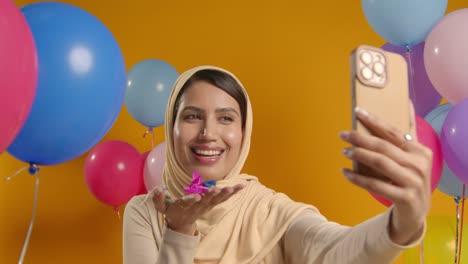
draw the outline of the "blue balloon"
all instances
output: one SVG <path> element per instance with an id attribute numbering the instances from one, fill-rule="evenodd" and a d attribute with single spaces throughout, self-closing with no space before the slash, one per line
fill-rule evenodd
<path id="1" fill-rule="evenodd" d="M 9 153 L 20 160 L 41 165 L 50 165 L 62 163 L 75 158 L 83 154 L 100 141 L 112 126 L 122 107 L 125 93 L 126 78 L 125 65 L 122 53 L 118 44 L 110 31 L 96 17 L 82 9 L 65 3 L 49 2 L 29 4 L 21 9 L 31 29 L 36 43 L 39 66 L 39 79 L 36 97 L 30 114 L 22 130 L 8 149 Z"/>
<path id="2" fill-rule="evenodd" d="M 376 32 L 387 41 L 395 45 L 404 47 L 408 46 L 411 47 L 423 41 L 428 35 L 437 22 L 443 17 L 447 7 L 447 0 L 362 0 L 362 7 L 366 18 L 369 23 Z"/>
<path id="3" fill-rule="evenodd" d="M 463 192 L 463 183 L 453 173 L 447 166 L 446 161 L 444 163 L 442 174 L 437 189 L 451 196 L 457 197 L 458 196 L 462 196 Z M 434 129 L 439 136 L 440 137 L 441 132 L 446 116 L 453 106 L 448 103 L 439 106 L 430 112 L 425 118 L 425 119 Z"/>
<path id="4" fill-rule="evenodd" d="M 125 96 L 125 104 L 132 117 L 140 123 L 150 128 L 156 127 L 164 124 L 167 103 L 174 84 L 179 75 L 175 68 L 165 61 L 153 59 L 149 59 L 140 62 L 131 69 L 128 74 L 127 88 Z"/>

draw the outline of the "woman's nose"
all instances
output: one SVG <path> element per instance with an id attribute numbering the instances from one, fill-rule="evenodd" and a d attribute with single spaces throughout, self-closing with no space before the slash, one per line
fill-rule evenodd
<path id="1" fill-rule="evenodd" d="M 211 139 L 215 137 L 215 127 L 207 122 L 206 122 L 202 128 L 200 133 L 201 137 L 207 139 Z"/>

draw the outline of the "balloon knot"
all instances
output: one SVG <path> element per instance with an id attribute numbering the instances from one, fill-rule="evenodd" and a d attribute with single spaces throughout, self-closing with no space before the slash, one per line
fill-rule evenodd
<path id="1" fill-rule="evenodd" d="M 153 132 L 153 127 L 148 127 L 148 130 L 144 133 L 143 137 L 145 138 L 148 134 L 152 134 Z"/>
<path id="2" fill-rule="evenodd" d="M 409 54 L 412 50 L 412 46 L 411 48 L 408 44 L 407 46 L 405 46 L 407 54 L 408 52 Z"/>
<path id="3" fill-rule="evenodd" d="M 33 176 L 34 175 L 41 169 L 36 165 L 37 164 L 32 163 L 31 162 L 28 170 L 29 174 Z"/>

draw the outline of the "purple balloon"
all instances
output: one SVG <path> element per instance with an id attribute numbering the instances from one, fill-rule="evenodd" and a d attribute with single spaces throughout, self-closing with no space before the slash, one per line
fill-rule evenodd
<path id="1" fill-rule="evenodd" d="M 468 106 L 468 98 L 454 106 L 448 113 L 443 125 L 441 133 L 441 142 L 443 154 L 446 162 L 451 171 L 464 183 L 468 185 Z"/>
<path id="2" fill-rule="evenodd" d="M 416 114 L 420 116 L 425 116 L 433 109 L 438 106 L 442 98 L 432 84 L 426 72 L 424 61 L 424 42 L 423 42 L 411 48 L 413 49 L 410 51 L 411 65 L 406 54 L 406 48 L 393 45 L 389 43 L 382 46 L 383 51 L 384 50 L 402 55 L 405 59 L 408 65 L 409 93 L 412 101 L 414 105 Z"/>

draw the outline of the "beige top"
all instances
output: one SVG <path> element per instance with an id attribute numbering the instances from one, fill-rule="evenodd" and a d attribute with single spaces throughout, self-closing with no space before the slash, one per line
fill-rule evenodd
<path id="1" fill-rule="evenodd" d="M 257 263 L 279 264 L 284 263 L 345 264 L 390 263 L 399 255 L 402 250 L 416 245 L 422 240 L 423 235 L 411 244 L 406 246 L 397 245 L 391 241 L 388 232 L 388 226 L 391 209 L 354 227 L 343 226 L 327 220 L 317 209 L 313 208 L 302 211 L 289 226 L 279 241 L 265 257 Z M 162 234 L 158 234 L 158 230 L 152 227 L 158 226 L 161 215 L 156 212 L 152 199 L 144 200 L 145 196 L 141 195 L 133 198 L 126 206 L 124 217 L 123 242 L 123 264 L 155 264 L 170 263 L 178 264 L 201 263 L 218 263 L 218 260 L 204 261 L 197 260 L 197 247 L 200 243 L 201 235 L 195 236 L 189 236 L 164 228 Z"/>

